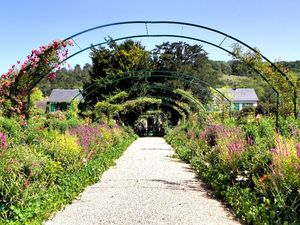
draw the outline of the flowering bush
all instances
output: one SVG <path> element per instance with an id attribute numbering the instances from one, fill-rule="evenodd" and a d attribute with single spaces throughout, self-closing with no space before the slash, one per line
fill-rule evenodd
<path id="1" fill-rule="evenodd" d="M 192 135 L 195 130 L 186 130 L 182 125 L 168 132 L 165 139 L 176 149 L 176 153 L 182 160 L 189 161 L 197 172 L 198 176 L 212 188 L 215 194 L 223 199 L 231 206 L 235 213 L 247 224 L 300 224 L 300 145 L 298 131 L 291 132 L 287 126 L 282 130 L 287 131 L 284 136 L 275 133 L 273 118 L 261 118 L 260 121 L 248 121 L 242 127 L 234 126 L 234 123 L 230 123 L 231 126 L 209 123 L 198 136 Z"/>
<path id="2" fill-rule="evenodd" d="M 72 127 L 70 132 L 62 132 L 56 129 L 47 129 L 42 125 L 47 122 L 45 117 L 40 118 L 36 117 L 29 121 L 29 126 L 26 132 L 26 138 L 19 142 L 14 142 L 14 137 L 21 136 L 23 133 L 18 123 L 10 119 L 0 117 L 0 121 L 4 121 L 0 127 L 0 224 L 41 224 L 43 219 L 46 219 L 53 211 L 58 210 L 73 199 L 88 185 L 98 181 L 99 177 L 109 166 L 113 165 L 114 160 L 121 154 L 134 139 L 133 134 L 125 131 L 120 127 L 115 127 L 111 128 L 100 124 L 85 126 Z M 9 133 L 11 130 L 12 132 L 7 141 L 5 133 Z"/>
<path id="3" fill-rule="evenodd" d="M 38 82 L 47 74 L 49 79 L 55 78 L 56 74 L 56 70 L 59 69 L 59 64 L 67 57 L 68 53 L 67 45 L 73 45 L 72 41 L 64 41 L 56 40 L 46 46 L 42 46 L 38 49 L 34 49 L 24 62 L 17 61 L 17 64 L 12 66 L 7 73 L 2 74 L 0 81 L 0 102 L 2 105 L 3 114 L 6 116 L 11 116 L 13 113 L 24 118 L 25 118 L 28 109 L 27 102 L 27 97 Z"/>
<path id="4" fill-rule="evenodd" d="M 217 148 L 219 154 L 219 158 L 225 162 L 227 161 L 227 162 L 231 160 L 235 157 L 241 154 L 245 149 L 245 144 L 244 135 L 240 127 L 232 128 L 226 128 L 222 125 L 210 125 L 205 128 L 201 134 L 200 132 L 200 138 L 206 141 L 208 145 L 209 146 Z"/>
<path id="5" fill-rule="evenodd" d="M 102 134 L 99 125 L 95 126 L 95 127 L 88 125 L 82 125 L 70 129 L 70 134 L 78 137 L 78 141 L 80 145 L 81 146 L 82 146 L 86 154 L 86 159 L 89 160 L 94 153 L 95 155 L 97 145 L 99 145 L 101 140 Z"/>
<path id="6" fill-rule="evenodd" d="M 277 176 L 281 178 L 282 179 L 286 179 L 293 178 L 293 180 L 297 179 L 297 177 L 300 181 L 300 144 L 296 142 L 296 140 L 291 138 L 289 139 L 283 138 L 281 135 L 277 134 L 276 139 L 276 144 L 274 148 L 272 150 L 272 162 L 271 167 L 273 176 Z"/>

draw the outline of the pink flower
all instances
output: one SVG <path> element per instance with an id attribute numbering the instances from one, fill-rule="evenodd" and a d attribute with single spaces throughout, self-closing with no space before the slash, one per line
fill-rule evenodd
<path id="1" fill-rule="evenodd" d="M 71 46 L 74 46 L 74 41 L 72 40 L 68 40 L 68 44 Z"/>
<path id="2" fill-rule="evenodd" d="M 48 79 L 54 79 L 56 77 L 56 73 L 53 72 L 48 75 Z"/>
<path id="3" fill-rule="evenodd" d="M 7 147 L 7 138 L 5 134 L 0 132 L 0 145 L 2 149 L 6 149 Z"/>
<path id="4" fill-rule="evenodd" d="M 45 52 L 47 48 L 47 47 L 43 45 L 44 46 L 40 46 L 39 48 L 41 52 Z"/>

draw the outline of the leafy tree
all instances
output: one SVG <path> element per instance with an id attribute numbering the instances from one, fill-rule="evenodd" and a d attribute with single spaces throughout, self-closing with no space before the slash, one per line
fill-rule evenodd
<path id="1" fill-rule="evenodd" d="M 285 101 L 281 101 L 280 107 L 281 115 L 288 116 L 286 115 L 292 114 L 293 110 L 293 89 L 292 85 L 297 86 L 294 74 L 288 74 L 288 69 L 283 66 L 279 61 L 274 63 L 284 74 L 285 72 L 286 77 L 284 77 L 268 62 L 264 61 L 262 57 L 259 53 L 260 52 L 257 48 L 256 51 L 257 52 L 249 51 L 244 52 L 240 45 L 233 45 L 233 51 L 237 59 L 247 62 L 248 65 L 250 65 L 258 71 L 262 73 L 268 80 L 271 85 L 277 89 L 281 97 Z"/>
<path id="2" fill-rule="evenodd" d="M 187 43 L 183 42 L 175 42 L 173 43 L 167 42 L 156 46 L 152 53 L 153 53 L 153 60 L 154 68 L 159 70 L 166 71 L 175 71 L 181 73 L 190 74 L 194 77 L 189 80 L 192 80 L 193 78 L 203 80 L 207 82 L 212 85 L 215 85 L 219 83 L 220 74 L 217 73 L 213 74 L 212 71 L 212 66 L 209 62 L 207 55 L 207 53 L 203 50 L 201 45 L 191 45 Z M 200 84 L 194 85 L 192 83 L 183 85 L 181 82 L 180 83 L 179 87 L 186 89 L 191 89 L 194 94 L 201 100 L 206 101 L 209 99 L 210 93 L 208 87 Z"/>
<path id="3" fill-rule="evenodd" d="M 146 51 L 144 47 L 138 42 L 135 42 L 131 40 L 128 40 L 118 45 L 116 42 L 111 41 L 108 48 L 101 47 L 97 49 L 96 48 L 92 49 L 90 56 L 92 60 L 92 68 L 90 72 L 90 81 L 85 84 L 85 88 L 92 86 L 89 91 L 93 90 L 94 91 L 87 100 L 87 103 L 91 108 L 96 102 L 104 100 L 104 96 L 109 94 L 118 89 L 123 90 L 135 84 L 136 80 L 132 80 L 127 82 L 120 82 L 108 88 L 97 85 L 100 81 L 105 81 L 109 83 L 111 80 L 118 76 L 122 76 L 125 72 L 132 71 L 148 69 L 150 66 L 150 52 Z"/>
<path id="4" fill-rule="evenodd" d="M 61 69 L 57 71 L 57 75 L 55 79 L 43 79 L 38 85 L 38 86 L 42 91 L 45 95 L 50 95 L 52 89 L 59 88 L 71 89 L 76 88 L 82 88 L 84 84 L 85 83 L 89 82 L 89 71 L 91 67 L 91 64 L 86 64 L 82 69 L 79 64 L 75 65 L 74 69 L 61 68 Z"/>

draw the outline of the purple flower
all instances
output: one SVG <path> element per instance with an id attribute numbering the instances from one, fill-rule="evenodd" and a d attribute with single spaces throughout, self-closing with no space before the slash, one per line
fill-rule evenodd
<path id="1" fill-rule="evenodd" d="M 253 138 L 249 137 L 247 139 L 247 143 L 250 145 L 252 145 L 254 142 Z"/>
<path id="2" fill-rule="evenodd" d="M 291 124 L 290 126 L 290 131 L 292 135 L 295 135 L 295 129 Z"/>
<path id="3" fill-rule="evenodd" d="M 6 149 L 7 147 L 7 138 L 5 134 L 0 132 L 0 144 L 2 149 Z"/>
<path id="4" fill-rule="evenodd" d="M 298 158 L 300 158 L 300 144 L 298 143 L 296 143 L 296 147 L 297 153 Z"/>
<path id="5" fill-rule="evenodd" d="M 100 125 L 93 127 L 85 125 L 81 125 L 83 126 L 78 126 L 74 128 L 70 129 L 70 131 L 69 131 L 71 135 L 77 136 L 79 144 L 83 147 L 87 155 L 89 154 L 89 152 L 93 150 L 92 147 L 92 145 L 96 143 L 98 138 L 99 139 L 102 135 L 101 136 Z"/>

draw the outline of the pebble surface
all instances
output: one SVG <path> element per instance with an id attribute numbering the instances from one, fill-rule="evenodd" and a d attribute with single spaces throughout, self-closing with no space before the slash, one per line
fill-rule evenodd
<path id="1" fill-rule="evenodd" d="M 196 177 L 190 166 L 176 159 L 172 158 L 174 151 L 171 146 L 166 143 L 163 138 L 150 137 L 152 138 L 138 138 L 117 161 L 115 166 L 106 171 L 99 182 L 86 188 L 84 192 L 71 204 L 67 205 L 63 210 L 59 212 L 50 220 L 43 224 L 48 225 L 127 225 L 148 224 L 158 225 L 162 224 L 179 225 L 231 225 L 240 224 L 224 206 L 216 200 L 210 197 L 204 189 L 202 183 Z"/>

